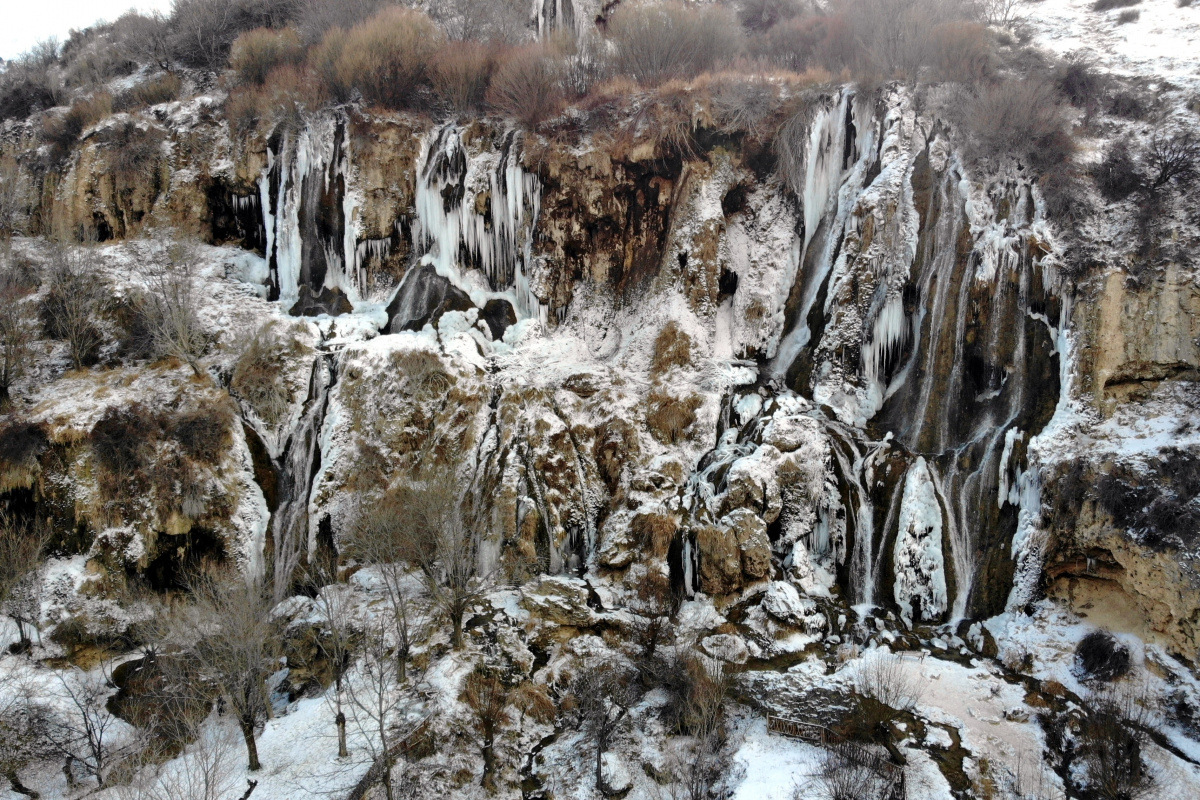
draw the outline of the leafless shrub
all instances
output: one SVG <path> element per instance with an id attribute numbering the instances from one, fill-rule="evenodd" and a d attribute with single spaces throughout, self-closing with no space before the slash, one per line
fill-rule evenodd
<path id="1" fill-rule="evenodd" d="M 33 584 L 37 582 L 48 534 L 45 528 L 18 522 L 7 514 L 0 512 L 0 609 L 16 622 L 19 639 L 24 650 L 30 645 L 30 631 L 35 631 L 40 614 L 40 608 L 34 607 L 38 592 Z"/>
<path id="2" fill-rule="evenodd" d="M 167 262 L 151 273 L 145 309 L 145 326 L 151 338 L 155 354 L 160 357 L 173 357 L 187 363 L 196 375 L 202 375 L 200 360 L 208 344 L 198 316 L 199 299 L 196 283 L 199 278 L 199 258 L 195 245 L 185 240 L 176 240 L 165 244 Z"/>
<path id="3" fill-rule="evenodd" d="M 72 87 L 91 87 L 102 86 L 114 78 L 128 75 L 137 68 L 138 64 L 127 56 L 112 35 L 111 26 L 104 24 L 99 24 L 80 30 L 72 30 L 62 49 L 62 59 L 65 65 L 64 78 L 66 85 Z"/>
<path id="4" fill-rule="evenodd" d="M 15 488 L 31 488 L 40 468 L 38 461 L 49 445 L 45 429 L 40 425 L 17 419 L 13 419 L 0 427 L 0 491 L 9 491 Z"/>
<path id="5" fill-rule="evenodd" d="M 104 342 L 104 336 L 98 324 L 112 304 L 112 296 L 95 263 L 94 252 L 90 245 L 73 247 L 59 242 L 52 249 L 48 288 L 39 305 L 39 314 L 43 328 L 49 337 L 66 341 L 74 367 L 79 370 L 96 362 L 99 349 Z"/>
<path id="6" fill-rule="evenodd" d="M 1122 8 L 1140 4 L 1142 0 L 1095 0 L 1092 5 L 1092 11 L 1102 12 L 1118 8 Z"/>
<path id="7" fill-rule="evenodd" d="M 1149 740 L 1148 730 L 1155 717 L 1154 701 L 1143 687 L 1121 686 L 1095 698 L 1080 726 L 1078 748 L 1080 757 L 1086 766 L 1086 785 L 1093 795 L 1104 800 L 1133 800 L 1151 796 L 1156 787 L 1153 774 L 1148 769 L 1142 752 Z"/>
<path id="8" fill-rule="evenodd" d="M 1010 156 L 1026 159 L 1036 167 L 1045 168 L 1061 163 L 1070 157 L 1074 147 L 1056 99 L 1054 87 L 1048 83 L 1033 79 L 1005 81 L 980 93 L 971 106 L 966 121 L 971 129 L 978 157 L 995 158 Z"/>
<path id="9" fill-rule="evenodd" d="M 15 118 L 22 119 L 39 110 L 47 109 L 59 104 L 64 96 L 64 87 L 57 67 L 59 46 L 56 40 L 50 39 L 39 43 L 28 51 L 5 65 L 4 71 L 0 73 L 0 120 Z"/>
<path id="10" fill-rule="evenodd" d="M 349 99 L 353 90 L 358 89 L 366 101 L 391 108 L 406 108 L 414 102 L 417 90 L 426 84 L 429 64 L 442 42 L 443 36 L 429 17 L 420 12 L 400 7 L 391 7 L 348 31 L 334 29 L 327 34 L 314 56 L 320 74 L 326 79 L 333 94 L 340 100 Z"/>
<path id="11" fill-rule="evenodd" d="M 0 266 L 0 408 L 8 402 L 10 386 L 23 376 L 31 354 L 31 344 L 36 336 L 36 319 L 25 299 L 31 290 L 13 262 L 12 252 L 5 253 L 7 241 L 0 241 L 0 258 L 4 259 Z"/>
<path id="12" fill-rule="evenodd" d="M 29 186 L 15 159 L 9 156 L 0 157 L 0 257 L 4 260 L 4 269 L 11 269 L 11 254 L 8 248 L 12 237 L 19 234 L 24 230 L 28 212 Z"/>
<path id="13" fill-rule="evenodd" d="M 860 693 L 900 712 L 909 712 L 919 703 L 923 693 L 923 689 L 918 679 L 904 667 L 902 656 L 885 652 L 876 652 L 865 656 L 855 675 L 856 687 Z"/>
<path id="14" fill-rule="evenodd" d="M 801 16 L 805 10 L 798 0 L 741 0 L 738 5 L 738 18 L 742 25 L 749 30 L 768 30 L 781 22 Z"/>
<path id="15" fill-rule="evenodd" d="M 659 392 L 650 394 L 647 421 L 650 431 L 654 437 L 665 444 L 675 444 L 682 440 L 687 431 L 696 420 L 695 412 L 701 404 L 701 398 L 695 395 L 679 398 Z"/>
<path id="16" fill-rule="evenodd" d="M 114 22 L 110 30 L 110 36 L 125 57 L 137 63 L 157 67 L 163 70 L 169 70 L 171 66 L 170 28 L 165 17 L 156 12 L 144 14 L 131 10 L 120 17 Z"/>
<path id="17" fill-rule="evenodd" d="M 737 21 L 729 7 L 714 4 L 694 5 L 671 1 L 659 3 L 622 3 L 609 19 L 608 34 L 615 47 L 615 65 L 618 71 L 631 76 L 644 85 L 656 85 L 668 80 L 692 78 L 723 61 L 731 60 L 737 56 L 741 45 Z"/>
<path id="18" fill-rule="evenodd" d="M 111 714 L 106 706 L 106 701 L 113 691 L 111 680 L 111 662 L 105 662 L 97 669 L 87 672 L 77 669 L 54 672 L 57 684 L 53 691 L 59 701 L 60 712 L 51 717 L 47 732 L 48 739 L 55 751 L 68 760 L 67 772 L 69 782 L 73 780 L 72 766 L 77 765 L 96 778 L 100 787 L 104 788 L 109 770 L 117 759 L 126 754 L 127 745 L 118 745 L 114 740 L 115 728 L 119 726 L 119 719 Z"/>
<path id="19" fill-rule="evenodd" d="M 487 93 L 487 103 L 503 115 L 520 120 L 527 128 L 534 128 L 559 112 L 564 99 L 562 85 L 562 64 L 551 50 L 543 45 L 530 45 L 512 51 L 500 60 Z"/>
<path id="20" fill-rule="evenodd" d="M 1082 639 L 1076 649 L 1075 660 L 1077 671 L 1084 677 L 1104 681 L 1112 681 L 1128 672 L 1130 665 L 1130 655 L 1128 649 L 1107 632 L 1098 630 L 1090 633 Z"/>
<path id="21" fill-rule="evenodd" d="M 188 747 L 177 757 L 166 763 L 149 765 L 133 777 L 129 784 L 116 788 L 116 796 L 121 800 L 178 800 L 183 797 L 192 800 L 235 800 L 245 794 L 240 787 L 240 770 L 237 763 L 237 733 L 224 723 L 204 726 L 196 725 Z"/>
<path id="22" fill-rule="evenodd" d="M 296 65 L 302 62 L 304 53 L 299 35 L 294 29 L 271 30 L 265 27 L 241 33 L 231 46 L 229 64 L 239 83 L 262 85 L 271 71 L 277 67 L 287 65 Z"/>
<path id="23" fill-rule="evenodd" d="M 335 28 L 347 30 L 367 21 L 387 6 L 393 4 L 396 0 L 301 0 L 296 18 L 296 26 L 305 43 L 312 45 L 319 43 L 327 32 Z"/>
<path id="24" fill-rule="evenodd" d="M 0 749 L 0 775 L 8 780 L 14 792 L 33 797 L 34 793 L 21 783 L 18 772 L 33 762 L 54 756 L 47 737 L 51 712 L 35 693 L 35 688 L 28 676 L 15 669 L 0 670 L 0 741 L 5 742 L 5 747 Z"/>
<path id="25" fill-rule="evenodd" d="M 1107 148 L 1101 161 L 1093 168 L 1092 173 L 1102 194 L 1109 200 L 1122 200 L 1138 190 L 1143 185 L 1143 177 L 1127 139 L 1119 139 Z"/>
<path id="26" fill-rule="evenodd" d="M 1015 13 L 1020 0 L 980 0 L 979 6 L 984 21 L 989 25 L 994 25 L 998 26 L 1007 25 L 1013 22 L 1015 18 Z"/>
<path id="27" fill-rule="evenodd" d="M 892 785 L 888 778 L 865 759 L 859 757 L 856 751 L 847 746 L 835 747 L 825 753 L 815 779 L 816 783 L 821 786 L 829 800 L 885 800 L 890 796 Z M 798 800 L 807 796 L 808 787 L 799 787 L 794 797 Z"/>
<path id="28" fill-rule="evenodd" d="M 1129 24 L 1138 21 L 1140 18 L 1140 11 L 1136 9 L 1130 9 L 1121 12 L 1117 17 L 1116 24 L 1119 25 Z"/>
<path id="29" fill-rule="evenodd" d="M 190 639 L 197 642 L 190 651 L 203 679 L 211 681 L 218 689 L 239 727 L 247 750 L 249 771 L 261 770 L 255 737 L 257 726 L 267 718 L 269 707 L 265 679 L 276 669 L 279 638 L 277 624 L 270 614 L 271 606 L 268 595 L 260 581 L 239 576 L 204 573 L 193 578 L 189 589 L 197 604 L 182 611 L 178 621 L 192 631 Z"/>
<path id="30" fill-rule="evenodd" d="M 461 42 L 455 41 L 442 48 L 435 57 L 432 72 L 433 93 L 441 106 L 454 113 L 461 113 L 482 108 L 494 63 L 493 51 L 487 46 L 474 42 Z"/>
<path id="31" fill-rule="evenodd" d="M 232 441 L 231 429 L 236 417 L 226 400 L 200 404 L 192 409 L 179 412 L 170 421 L 171 433 L 185 453 L 199 463 L 215 465 L 225 456 Z"/>
<path id="32" fill-rule="evenodd" d="M 49 114 L 42 120 L 43 136 L 46 142 L 51 145 L 54 159 L 61 160 L 76 142 L 84 131 L 112 114 L 113 96 L 105 91 L 97 91 L 86 97 L 76 100 L 65 112 Z"/>
<path id="33" fill-rule="evenodd" d="M 240 86 L 231 91 L 225 103 L 226 117 L 233 132 L 242 137 L 261 131 L 266 137 L 275 132 L 297 132 L 304 126 L 306 116 L 322 108 L 326 102 L 325 86 L 309 68 L 285 65 L 270 71 L 263 86 Z"/>
<path id="34" fill-rule="evenodd" d="M 986 28 L 978 23 L 961 20 L 936 25 L 931 32 L 931 61 L 942 80 L 969 83 L 977 83 L 990 75 L 993 69 L 993 52 Z"/>
<path id="35" fill-rule="evenodd" d="M 1146 180 L 1147 192 L 1152 195 L 1156 194 L 1169 184 L 1188 186 L 1200 176 L 1200 139 L 1191 128 L 1171 131 L 1159 126 L 1154 132 L 1146 148 L 1145 159 L 1148 174 Z"/>
<path id="36" fill-rule="evenodd" d="M 178 100 L 182 89 L 182 81 L 176 73 L 164 72 L 157 76 L 138 83 L 129 89 L 117 95 L 114 99 L 114 111 L 131 111 Z"/>
<path id="37" fill-rule="evenodd" d="M 516 44 L 529 36 L 531 29 L 530 4 L 521 0 L 443 0 L 431 8 L 436 20 L 452 40 Z"/>

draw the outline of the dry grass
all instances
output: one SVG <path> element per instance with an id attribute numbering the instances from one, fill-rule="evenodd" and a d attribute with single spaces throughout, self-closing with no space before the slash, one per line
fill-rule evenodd
<path id="1" fill-rule="evenodd" d="M 182 85 L 180 78 L 174 73 L 167 72 L 138 84 L 114 98 L 114 109 L 120 111 L 128 111 L 174 101 L 179 98 Z"/>
<path id="2" fill-rule="evenodd" d="M 662 443 L 671 445 L 679 443 L 696 420 L 696 411 L 702 403 L 702 399 L 697 395 L 690 395 L 685 398 L 679 398 L 659 392 L 652 392 L 649 397 L 649 411 L 647 415 L 647 424 L 652 435 Z"/>
<path id="3" fill-rule="evenodd" d="M 673 517 L 663 514 L 650 513 L 636 515 L 631 522 L 631 529 L 638 547 L 653 559 L 665 558 L 678 527 L 676 521 Z"/>
<path id="4" fill-rule="evenodd" d="M 675 366 L 684 367 L 690 363 L 692 342 L 690 336 L 684 332 L 677 322 L 672 320 L 663 327 L 655 341 L 651 370 L 652 377 L 660 376 Z"/>
<path id="5" fill-rule="evenodd" d="M 274 322 L 269 322 L 259 329 L 247 343 L 235 367 L 230 385 L 230 392 L 248 405 L 263 422 L 270 426 L 274 426 L 281 422 L 290 408 L 292 392 L 284 378 L 281 367 L 285 358 L 303 356 L 308 351 L 305 346 Z"/>
<path id="6" fill-rule="evenodd" d="M 189 457 L 202 464 L 214 465 L 218 463 L 231 445 L 234 420 L 234 412 L 227 401 L 215 400 L 177 414 L 169 423 L 173 437 L 178 441 L 181 448 Z"/>
<path id="7" fill-rule="evenodd" d="M 297 130 L 302 126 L 306 115 L 321 108 L 327 101 L 323 85 L 310 70 L 303 67 L 285 65 L 272 70 L 262 86 L 242 86 L 231 91 L 226 101 L 226 116 L 232 131 L 244 137 L 257 132 L 268 133 L 276 129 Z"/>
<path id="8" fill-rule="evenodd" d="M 434 94 L 440 106 L 454 113 L 461 113 L 482 108 L 496 60 L 492 48 L 476 42 L 451 42 L 438 53 L 433 63 L 432 80 Z"/>

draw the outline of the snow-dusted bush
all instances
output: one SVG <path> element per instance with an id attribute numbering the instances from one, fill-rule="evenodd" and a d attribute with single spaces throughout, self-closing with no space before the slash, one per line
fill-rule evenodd
<path id="1" fill-rule="evenodd" d="M 981 92 L 971 105 L 965 120 L 970 129 L 977 156 L 990 159 L 1014 157 L 1024 160 L 1043 171 L 1069 160 L 1074 151 L 1074 144 L 1069 132 L 1068 124 L 1059 105 L 1055 87 L 1049 82 L 1030 78 L 1020 80 L 1010 79 Z"/>
<path id="2" fill-rule="evenodd" d="M 1141 4 L 1141 0 L 1095 0 L 1092 5 L 1092 10 L 1099 12 Z"/>
<path id="3" fill-rule="evenodd" d="M 248 405 L 255 415 L 270 427 L 276 425 L 288 411 L 291 401 L 291 392 L 278 366 L 284 358 L 303 355 L 307 347 L 275 322 L 269 322 L 257 330 L 246 344 L 235 366 L 230 385 L 231 394 Z"/>
<path id="4" fill-rule="evenodd" d="M 137 83 L 129 89 L 114 96 L 114 111 L 129 111 L 170 102 L 179 98 L 182 86 L 181 80 L 176 73 L 165 72 L 157 76 Z"/>
<path id="5" fill-rule="evenodd" d="M 1126 674 L 1130 667 L 1130 656 L 1127 648 L 1106 631 L 1096 630 L 1084 637 L 1077 646 L 1075 653 L 1075 662 L 1077 670 L 1082 677 L 1105 681 L 1111 681 Z"/>
<path id="6" fill-rule="evenodd" d="M 683 367 L 687 366 L 691 360 L 691 338 L 679 325 L 676 321 L 672 320 L 664 326 L 655 340 L 651 370 L 652 377 L 661 375 L 676 366 Z"/>
<path id="7" fill-rule="evenodd" d="M 1156 786 L 1154 777 L 1143 756 L 1143 751 L 1150 739 L 1149 730 L 1156 718 L 1155 702 L 1139 687 L 1121 686 L 1094 699 L 1081 722 L 1077 736 L 1077 754 L 1085 769 L 1078 772 L 1080 787 L 1101 800 L 1134 800 L 1155 796 Z"/>
<path id="8" fill-rule="evenodd" d="M 696 419 L 696 411 L 702 403 L 700 396 L 692 395 L 682 399 L 666 393 L 657 392 L 649 396 L 649 410 L 647 416 L 647 424 L 653 436 L 665 444 L 676 444 L 681 441 Z"/>
<path id="9" fill-rule="evenodd" d="M 1092 174 L 1102 194 L 1109 200 L 1121 200 L 1138 190 L 1142 184 L 1142 176 L 1127 139 L 1121 139 L 1114 142 L 1107 148 L 1101 161 L 1093 167 Z"/>

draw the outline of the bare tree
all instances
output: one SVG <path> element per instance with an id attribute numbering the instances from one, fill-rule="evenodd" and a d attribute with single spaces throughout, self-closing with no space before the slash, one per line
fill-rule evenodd
<path id="1" fill-rule="evenodd" d="M 1146 181 L 1147 194 L 1154 195 L 1170 183 L 1185 184 L 1200 176 L 1200 138 L 1191 130 L 1182 130 L 1171 132 L 1159 127 L 1152 135 L 1145 152 L 1145 159 L 1148 170 Z"/>
<path id="2" fill-rule="evenodd" d="M 453 647 L 462 645 L 462 626 L 465 615 L 486 593 L 491 577 L 477 572 L 477 539 L 457 481 L 448 469 L 431 468 L 425 470 L 414 479 L 389 490 L 378 504 L 360 515 L 353 538 L 380 563 L 405 563 L 419 569 L 428 597 L 451 623 Z M 399 591 L 400 575 L 390 571 L 397 593 L 391 598 L 398 613 L 412 608 L 405 604 Z"/>
<path id="3" fill-rule="evenodd" d="M 408 510 L 396 502 L 402 499 L 397 493 L 388 493 L 365 514 L 361 514 L 351 532 L 347 551 L 354 557 L 376 568 L 387 597 L 400 682 L 407 680 L 407 666 L 415 643 L 427 633 L 428 621 L 417 595 L 423 579 L 411 573 L 409 565 L 414 548 L 410 538 L 414 533 L 405 526 L 395 524 Z"/>
<path id="4" fill-rule="evenodd" d="M 883 651 L 876 651 L 865 656 L 855 675 L 856 685 L 859 692 L 891 708 L 901 712 L 911 711 L 920 701 L 923 691 L 921 684 L 918 679 L 906 670 L 901 656 Z"/>
<path id="5" fill-rule="evenodd" d="M 92 362 L 105 339 L 97 323 L 112 303 L 112 297 L 104 281 L 98 273 L 93 250 L 89 244 L 73 247 L 63 242 L 57 242 L 52 249 L 48 291 L 41 303 L 42 322 L 49 337 L 67 341 L 74 367 L 79 370 Z"/>
<path id="6" fill-rule="evenodd" d="M 601 787 L 603 754 L 609 749 L 612 738 L 625 720 L 628 712 L 640 696 L 635 673 L 613 661 L 603 661 L 597 664 L 584 666 L 571 684 L 571 693 L 575 700 L 578 726 L 590 735 L 595 743 L 596 752 L 595 767 L 595 780 L 597 788 Z"/>
<path id="7" fill-rule="evenodd" d="M 443 0 L 432 7 L 434 18 L 452 40 L 489 42 L 515 44 L 530 36 L 531 24 L 530 3 L 526 0 Z"/>
<path id="8" fill-rule="evenodd" d="M 167 264 L 152 273 L 145 318 L 156 355 L 177 358 L 188 364 L 196 375 L 202 374 L 200 362 L 205 346 L 205 337 L 198 317 L 199 295 L 196 286 L 199 270 L 198 257 L 195 245 L 188 241 L 173 241 L 165 245 Z"/>
<path id="9" fill-rule="evenodd" d="M 1151 796 L 1156 787 L 1153 773 L 1148 768 L 1142 752 L 1149 741 L 1148 731 L 1154 719 L 1155 703 L 1149 691 L 1143 686 L 1126 684 L 1099 694 L 1095 697 L 1080 727 L 1078 748 L 1082 762 L 1087 765 L 1086 787 L 1092 795 L 1103 800 L 1134 800 Z"/>
<path id="10" fill-rule="evenodd" d="M 397 662 L 390 652 L 387 622 L 371 618 L 364 627 L 364 643 L 358 668 L 345 684 L 351 721 L 360 734 L 384 785 L 388 800 L 396 800 L 396 790 L 393 773 L 404 738 L 400 728 L 402 712 L 413 702 L 411 696 L 402 690 Z"/>
<path id="11" fill-rule="evenodd" d="M 1010 25 L 1015 19 L 1015 13 L 1020 0 L 979 0 L 979 8 L 984 20 L 988 25 L 1003 26 Z"/>
<path id="12" fill-rule="evenodd" d="M 338 756 L 344 758 L 349 755 L 346 738 L 345 693 L 346 673 L 350 665 L 351 649 L 351 617 L 353 605 L 351 591 L 347 586 L 330 582 L 327 575 L 317 574 L 309 577 L 310 585 L 322 587 L 315 591 L 315 603 L 323 619 L 323 630 L 317 640 L 318 648 L 329 663 L 333 674 L 334 694 L 330 702 L 333 707 L 338 738 Z"/>
<path id="13" fill-rule="evenodd" d="M 150 766 L 134 777 L 130 784 L 116 789 L 119 800 L 178 800 L 183 797 L 192 800 L 233 800 L 243 795 L 239 785 L 239 770 L 236 763 L 237 735 L 229 726 L 218 724 L 194 726 L 190 738 L 192 743 L 176 758 Z"/>
<path id="14" fill-rule="evenodd" d="M 815 777 L 815 782 L 824 790 L 822 794 L 832 800 L 882 800 L 889 796 L 892 783 L 884 773 L 861 756 L 865 751 L 848 745 L 834 747 L 826 751 Z M 795 800 L 802 800 L 812 795 L 807 786 L 800 786 L 795 793 Z"/>
<path id="15" fill-rule="evenodd" d="M 125 749 L 114 744 L 113 734 L 121 723 L 106 707 L 107 699 L 115 690 L 111 678 L 111 661 L 106 661 L 88 673 L 77 668 L 54 672 L 58 683 L 55 692 L 65 710 L 53 716 L 48 727 L 48 738 L 54 749 L 67 759 L 66 771 L 69 780 L 73 780 L 73 768 L 76 764 L 95 777 L 100 787 L 105 785 L 108 769 Z"/>
<path id="16" fill-rule="evenodd" d="M 23 232 L 26 215 L 28 191 L 26 182 L 15 159 L 5 156 L 0 159 L 0 244 L 5 244 L 14 236 Z"/>
<path id="17" fill-rule="evenodd" d="M 480 743 L 483 765 L 482 786 L 491 793 L 496 788 L 494 776 L 496 760 L 494 748 L 497 730 L 510 721 L 508 709 L 510 688 L 499 671 L 480 662 L 467 678 L 461 699 L 472 712 L 472 722 Z"/>
<path id="18" fill-rule="evenodd" d="M 194 579 L 190 588 L 197 601 L 196 606 L 185 610 L 184 622 L 189 622 L 200 637 L 193 651 L 202 675 L 216 685 L 240 728 L 248 754 L 248 767 L 252 772 L 261 769 L 256 743 L 256 729 L 269 715 L 270 709 L 265 680 L 278 667 L 279 631 L 270 613 L 272 606 L 264 588 L 258 581 L 236 576 L 216 576 L 208 573 Z"/>
<path id="19" fill-rule="evenodd" d="M 14 620 L 17 626 L 19 639 L 23 649 L 28 649 L 31 644 L 30 630 L 36 631 L 40 612 L 40 581 L 41 557 L 48 538 L 47 528 L 18 523 L 6 513 L 0 511 L 0 609 Z"/>
<path id="20" fill-rule="evenodd" d="M 50 717 L 49 710 L 38 699 L 28 674 L 10 667 L 0 670 L 0 742 L 4 742 L 4 747 L 0 747 L 0 777 L 7 778 L 14 791 L 32 797 L 37 796 L 21 784 L 17 771 L 34 761 L 46 758 L 52 755 L 47 736 Z"/>

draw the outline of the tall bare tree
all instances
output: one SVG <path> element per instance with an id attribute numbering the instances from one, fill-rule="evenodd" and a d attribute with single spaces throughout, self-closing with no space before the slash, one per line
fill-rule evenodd
<path id="1" fill-rule="evenodd" d="M 195 606 L 182 611 L 184 623 L 191 624 L 200 637 L 193 652 L 203 675 L 216 685 L 239 726 L 247 749 L 249 771 L 261 770 L 256 741 L 256 728 L 269 717 L 270 709 L 265 679 L 278 668 L 279 635 L 278 626 L 270 614 L 272 606 L 267 593 L 260 582 L 241 577 L 206 574 L 194 578 L 190 587 L 197 602 Z"/>
<path id="2" fill-rule="evenodd" d="M 482 786 L 490 792 L 495 791 L 495 740 L 498 729 L 509 721 L 508 709 L 510 688 L 499 671 L 480 662 L 467 678 L 461 699 L 471 711 L 473 727 L 479 738 L 483 763 Z"/>
<path id="3" fill-rule="evenodd" d="M 354 604 L 350 588 L 344 585 L 332 583 L 329 576 L 314 571 L 309 577 L 309 586 L 318 587 L 315 592 L 315 604 L 323 619 L 321 635 L 317 638 L 318 647 L 330 666 L 333 674 L 334 692 L 330 702 L 334 711 L 338 740 L 338 755 L 343 758 L 349 755 L 346 737 L 345 692 L 346 674 L 350 664 L 352 645 L 351 638 L 353 634 L 351 623 Z"/>

